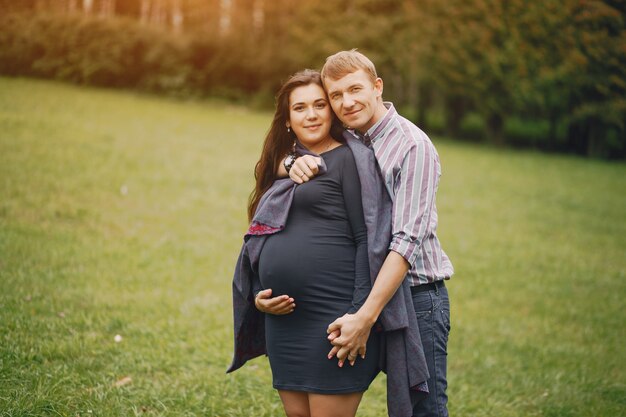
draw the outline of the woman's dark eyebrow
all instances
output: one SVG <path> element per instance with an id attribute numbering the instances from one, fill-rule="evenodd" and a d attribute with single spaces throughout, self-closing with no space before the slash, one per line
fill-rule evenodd
<path id="1" fill-rule="evenodd" d="M 322 101 L 326 102 L 327 100 L 324 98 L 321 97 L 317 99 L 313 102 L 316 103 Z M 294 107 L 298 105 L 303 105 L 306 103 L 302 102 L 297 102 L 293 104 L 289 107 Z"/>

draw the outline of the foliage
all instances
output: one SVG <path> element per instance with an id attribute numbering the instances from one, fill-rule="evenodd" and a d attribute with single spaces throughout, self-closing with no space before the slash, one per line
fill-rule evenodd
<path id="1" fill-rule="evenodd" d="M 123 19 L 106 20 L 96 19 L 85 19 L 76 15 L 64 16 L 38 14 L 34 16 L 24 15 L 7 15 L 2 19 L 3 31 L 0 35 L 0 72 L 9 75 L 25 75 L 69 81 L 81 84 L 118 87 L 134 87 L 155 91 L 177 90 L 186 87 L 187 70 L 179 65 L 185 62 L 185 51 L 177 41 L 159 30 L 139 27 L 135 22 Z"/>
<path id="2" fill-rule="evenodd" d="M 580 153 L 599 156 L 624 155 L 626 143 L 625 109 L 626 85 L 626 33 L 626 22 L 623 11 L 603 1 L 572 1 L 564 2 L 545 2 L 516 10 L 524 22 L 517 34 L 520 50 L 525 51 L 524 59 L 519 62 L 522 75 L 516 95 L 519 99 L 521 110 L 528 113 L 545 114 L 551 126 L 551 140 L 555 141 L 557 125 L 565 123 L 568 127 L 568 146 Z"/>
<path id="3" fill-rule="evenodd" d="M 620 0 L 448 0 L 395 1 L 385 0 L 305 0 L 297 3 L 287 0 L 246 0 L 222 2 L 217 0 L 185 0 L 166 2 L 151 0 L 95 0 L 91 2 L 36 0 L 18 2 L 0 1 L 2 32 L 0 36 L 0 73 L 60 79 L 85 84 L 130 88 L 189 95 L 218 95 L 269 107 L 273 93 L 288 75 L 304 67 L 320 68 L 327 56 L 339 50 L 357 47 L 372 58 L 385 82 L 385 95 L 427 130 L 440 129 L 450 137 L 468 137 L 466 115 L 480 116 L 481 137 L 497 145 L 526 143 L 537 149 L 565 151 L 603 158 L 626 157 L 626 4 Z M 517 123 L 509 120 L 524 120 L 536 126 L 547 126 L 547 132 L 522 138 L 525 129 L 510 128 Z M 429 127 L 430 113 L 442 114 L 444 122 Z"/>

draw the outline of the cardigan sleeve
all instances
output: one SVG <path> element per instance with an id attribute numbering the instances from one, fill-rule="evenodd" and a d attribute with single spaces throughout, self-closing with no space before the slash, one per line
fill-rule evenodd
<path id="1" fill-rule="evenodd" d="M 363 304 L 367 298 L 371 290 L 371 285 L 368 256 L 367 230 L 364 217 L 361 194 L 361 186 L 355 161 L 352 152 L 346 152 L 341 176 L 343 197 L 349 222 L 351 227 L 356 250 L 355 263 L 355 279 L 352 303 L 349 313 L 355 313 Z"/>

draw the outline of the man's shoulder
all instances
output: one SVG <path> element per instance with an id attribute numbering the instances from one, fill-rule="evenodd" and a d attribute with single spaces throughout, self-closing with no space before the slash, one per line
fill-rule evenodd
<path id="1" fill-rule="evenodd" d="M 426 133 L 412 122 L 399 114 L 396 114 L 392 121 L 392 128 L 387 131 L 394 137 L 390 141 L 386 141 L 387 144 L 395 143 L 402 155 L 407 156 L 416 152 L 420 153 L 424 153 L 438 159 L 437 151 L 431 140 Z"/>
<path id="2" fill-rule="evenodd" d="M 432 146 L 432 142 L 426 133 L 411 121 L 403 116 L 399 114 L 397 114 L 394 121 L 398 132 L 398 136 L 401 140 L 406 141 L 408 145 L 414 146 L 423 142 L 426 142 Z"/>

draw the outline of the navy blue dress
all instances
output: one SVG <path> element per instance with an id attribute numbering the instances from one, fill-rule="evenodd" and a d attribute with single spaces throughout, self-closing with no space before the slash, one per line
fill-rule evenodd
<path id="1" fill-rule="evenodd" d="M 293 313 L 281 316 L 266 314 L 266 345 L 273 376 L 273 384 L 276 389 L 331 394 L 358 392 L 365 391 L 378 373 L 379 343 L 378 336 L 373 330 L 368 341 L 366 360 L 358 358 L 353 367 L 346 362 L 342 368 L 338 367 L 336 358 L 330 360 L 326 357 L 332 346 L 327 339 L 326 329 L 331 322 L 348 312 L 353 313 L 363 304 L 371 288 L 367 255 L 367 232 L 364 221 L 359 180 L 353 154 L 347 146 L 340 146 L 322 154 L 328 172 L 296 187 L 294 198 L 284 230 L 267 238 L 259 259 L 260 280 L 263 288 L 272 288 L 274 296 L 286 294 L 294 298 L 296 307 Z"/>

